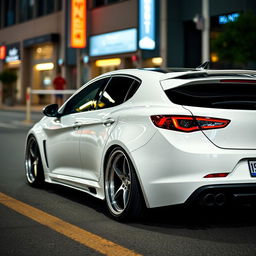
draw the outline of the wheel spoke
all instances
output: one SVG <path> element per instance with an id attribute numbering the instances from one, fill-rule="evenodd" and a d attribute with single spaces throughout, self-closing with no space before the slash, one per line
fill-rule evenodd
<path id="1" fill-rule="evenodd" d="M 120 195 L 120 194 L 123 190 L 122 184 L 115 193 L 113 199 L 116 200 L 117 200 L 117 199 Z"/>
<path id="2" fill-rule="evenodd" d="M 113 166 L 114 171 L 120 180 L 123 181 L 124 175 L 119 168 L 118 169 L 116 165 Z"/>
<path id="3" fill-rule="evenodd" d="M 124 208 L 125 208 L 128 202 L 129 193 L 129 189 L 127 188 L 128 189 L 124 189 L 123 194 L 123 202 Z"/>
<path id="4" fill-rule="evenodd" d="M 31 144 L 29 151 L 32 157 L 35 158 L 37 157 L 38 153 L 38 149 L 35 143 L 36 142 L 32 143 Z"/>
<path id="5" fill-rule="evenodd" d="M 38 172 L 37 170 L 38 168 L 38 158 L 36 158 L 36 159 L 33 163 L 34 176 L 36 177 Z"/>
<path id="6" fill-rule="evenodd" d="M 31 145 L 29 150 L 30 154 L 34 159 L 35 156 L 35 152 L 34 154 L 33 146 Z"/>
<path id="7" fill-rule="evenodd" d="M 126 158 L 124 156 L 123 167 L 123 172 L 125 176 L 125 177 L 130 179 L 130 170 L 129 165 Z"/>

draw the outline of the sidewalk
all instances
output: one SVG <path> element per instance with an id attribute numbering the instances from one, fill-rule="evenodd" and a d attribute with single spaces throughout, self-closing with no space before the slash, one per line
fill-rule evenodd
<path id="1" fill-rule="evenodd" d="M 2 105 L 1 107 L 0 105 L 0 110 L 15 111 L 26 112 L 26 105 L 18 105 L 10 106 Z M 42 111 L 45 106 L 46 105 L 32 105 L 31 108 L 31 112 L 40 112 L 38 113 L 42 112 Z"/>

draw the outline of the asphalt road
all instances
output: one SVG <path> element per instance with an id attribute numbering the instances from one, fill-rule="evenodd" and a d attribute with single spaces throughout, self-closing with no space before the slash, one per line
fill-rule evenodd
<path id="1" fill-rule="evenodd" d="M 19 207 L 20 201 L 29 205 L 76 227 L 80 230 L 89 232 L 130 250 L 138 254 L 160 256 L 171 255 L 175 256 L 184 255 L 194 256 L 207 255 L 256 255 L 256 220 L 255 215 L 256 209 L 251 207 L 235 208 L 220 211 L 218 210 L 204 211 L 193 209 L 184 209 L 170 208 L 149 210 L 141 221 L 129 223 L 118 223 L 109 218 L 106 213 L 104 203 L 81 192 L 54 185 L 47 185 L 39 190 L 31 187 L 25 182 L 23 159 L 25 137 L 29 127 L 22 122 L 25 114 L 18 112 L 0 111 L 0 192 L 15 199 L 14 207 Z M 96 250 L 88 247 L 64 234 L 42 224 L 6 206 L 0 196 L 0 255 L 27 255 L 84 255 L 102 255 Z M 32 119 L 36 120 L 40 119 L 40 114 L 33 114 Z M 116 255 L 125 255 L 119 251 Z"/>

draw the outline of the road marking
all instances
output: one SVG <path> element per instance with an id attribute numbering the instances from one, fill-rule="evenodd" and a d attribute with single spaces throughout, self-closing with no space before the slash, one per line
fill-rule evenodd
<path id="1" fill-rule="evenodd" d="M 82 229 L 74 225 L 64 221 L 56 217 L 22 202 L 15 199 L 7 195 L 0 192 L 0 203 L 13 210 L 31 219 L 60 233 L 65 236 L 90 248 L 105 255 L 114 256 L 142 256 L 133 251 L 114 243 L 99 236 Z"/>

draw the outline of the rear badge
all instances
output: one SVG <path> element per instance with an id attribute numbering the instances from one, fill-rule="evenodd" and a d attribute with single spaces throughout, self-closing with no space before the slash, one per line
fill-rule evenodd
<path id="1" fill-rule="evenodd" d="M 248 161 L 250 173 L 251 177 L 256 177 L 256 161 Z"/>

